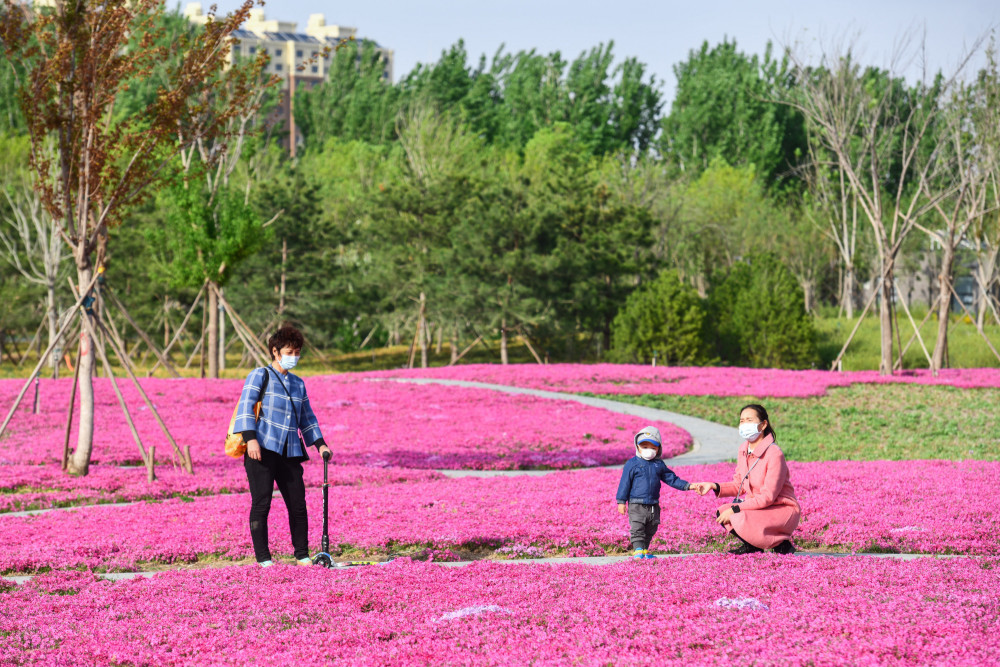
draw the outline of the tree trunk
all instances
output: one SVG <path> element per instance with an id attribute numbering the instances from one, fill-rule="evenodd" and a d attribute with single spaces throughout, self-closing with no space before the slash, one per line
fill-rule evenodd
<path id="1" fill-rule="evenodd" d="M 455 364 L 458 357 L 459 335 L 458 326 L 456 323 L 452 330 L 452 334 L 450 344 L 450 364 Z"/>
<path id="2" fill-rule="evenodd" d="M 442 351 L 443 343 L 443 326 L 439 323 L 436 330 L 435 355 L 440 355 Z"/>
<path id="3" fill-rule="evenodd" d="M 421 368 L 428 368 L 427 338 L 426 331 L 426 297 L 424 292 L 420 292 L 420 305 L 418 325 L 418 334 L 421 357 Z"/>
<path id="4" fill-rule="evenodd" d="M 944 243 L 941 270 L 938 276 L 939 292 L 938 315 L 938 334 L 931 360 L 931 371 L 936 376 L 941 369 L 947 366 L 948 331 L 949 315 L 951 300 L 951 292 L 952 274 L 955 250 L 954 245 Z"/>
<path id="5" fill-rule="evenodd" d="M 226 366 L 225 356 L 226 350 L 225 312 L 220 312 L 218 320 L 218 367 L 219 371 L 225 370 Z"/>
<path id="6" fill-rule="evenodd" d="M 219 356 L 219 305 L 216 290 L 215 292 L 216 285 L 210 282 L 209 286 L 208 301 L 208 331 L 207 342 L 205 353 L 208 363 L 208 377 L 213 378 L 219 378 L 218 366 Z"/>
<path id="7" fill-rule="evenodd" d="M 506 366 L 509 363 L 508 354 L 508 347 L 506 323 L 506 317 L 504 316 L 501 321 L 501 342 L 500 347 L 501 363 Z"/>
<path id="8" fill-rule="evenodd" d="M 47 309 L 48 337 L 49 345 L 52 346 L 58 334 L 58 316 L 55 298 L 55 282 L 53 278 L 47 285 Z M 60 361 L 62 354 L 62 346 L 57 344 L 53 348 L 48 360 L 53 379 L 57 379 L 59 370 Z"/>
<path id="9" fill-rule="evenodd" d="M 885 273 L 881 284 L 880 323 L 880 358 L 879 371 L 880 375 L 891 375 L 893 367 L 893 335 L 892 306 L 894 287 L 893 271 L 890 267 Z"/>
<path id="10" fill-rule="evenodd" d="M 278 314 L 282 315 L 285 310 L 286 274 L 287 250 L 287 239 L 283 237 L 282 241 L 281 270 L 279 292 Z"/>
<path id="11" fill-rule="evenodd" d="M 78 382 L 78 388 L 80 400 L 80 415 L 77 446 L 68 463 L 67 471 L 71 474 L 84 476 L 88 474 L 93 442 L 95 405 L 94 397 L 93 372 L 95 365 L 95 341 L 89 336 L 88 329 L 85 325 L 81 330 Z M 91 283 L 93 269 L 88 257 L 82 262 L 78 261 L 78 289 L 83 290 Z M 89 317 L 84 313 L 82 317 Z"/>
<path id="12" fill-rule="evenodd" d="M 844 267 L 842 302 L 847 318 L 852 319 L 854 314 L 855 282 L 855 275 L 853 265 L 848 265 Z"/>

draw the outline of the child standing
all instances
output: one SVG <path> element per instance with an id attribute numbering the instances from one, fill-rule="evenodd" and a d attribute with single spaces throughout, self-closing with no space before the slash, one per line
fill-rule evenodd
<path id="1" fill-rule="evenodd" d="M 660 431 L 655 427 L 647 426 L 634 436 L 636 455 L 625 464 L 616 497 L 619 514 L 625 514 L 627 502 L 631 541 L 634 551 L 634 559 L 655 558 L 648 550 L 651 541 L 657 531 L 660 520 L 659 496 L 661 481 L 680 491 L 698 489 L 687 482 L 677 477 L 660 458 L 662 452 Z"/>

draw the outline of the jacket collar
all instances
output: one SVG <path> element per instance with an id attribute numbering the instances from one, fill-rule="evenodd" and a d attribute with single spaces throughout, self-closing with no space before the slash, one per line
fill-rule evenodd
<path id="1" fill-rule="evenodd" d="M 756 458 L 761 458 L 768 447 L 774 443 L 774 437 L 771 433 L 761 437 L 754 445 L 754 450 L 751 454 Z M 745 440 L 741 448 L 741 452 L 750 455 L 749 449 L 750 443 Z"/>

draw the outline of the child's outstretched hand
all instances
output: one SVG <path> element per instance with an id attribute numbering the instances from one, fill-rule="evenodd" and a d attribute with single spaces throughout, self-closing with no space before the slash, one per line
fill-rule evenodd
<path id="1" fill-rule="evenodd" d="M 617 506 L 619 514 L 625 514 L 626 510 L 626 505 L 624 504 L 618 504 Z"/>
<path id="2" fill-rule="evenodd" d="M 696 491 L 698 495 L 703 496 L 713 489 L 714 485 L 709 482 L 696 482 L 694 483 L 690 483 L 689 487 L 691 491 L 692 490 Z"/>

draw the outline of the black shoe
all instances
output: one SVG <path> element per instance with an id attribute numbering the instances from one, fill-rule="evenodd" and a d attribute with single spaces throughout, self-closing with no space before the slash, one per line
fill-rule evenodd
<path id="1" fill-rule="evenodd" d="M 793 544 L 789 540 L 786 540 L 775 546 L 772 552 L 783 555 L 788 555 L 793 554 L 797 551 Z"/>
<path id="2" fill-rule="evenodd" d="M 748 543 L 744 542 L 728 552 L 734 555 L 742 555 L 754 553 L 759 553 L 765 551 L 762 549 L 754 546 Z"/>

